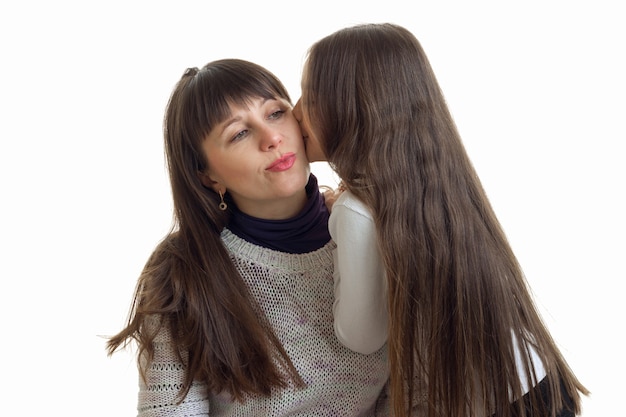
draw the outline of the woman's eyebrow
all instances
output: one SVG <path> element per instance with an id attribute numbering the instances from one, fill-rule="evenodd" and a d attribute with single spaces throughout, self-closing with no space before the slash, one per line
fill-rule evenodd
<path id="1" fill-rule="evenodd" d="M 219 135 L 223 134 L 226 129 L 231 125 L 243 119 L 240 115 L 236 116 L 232 117 L 229 119 L 220 124 L 221 129 L 220 127 Z"/>
<path id="2" fill-rule="evenodd" d="M 221 135 L 229 126 L 241 120 L 242 120 L 242 116 L 239 114 L 237 114 L 226 120 L 217 126 L 221 127 L 219 134 Z M 266 102 L 276 99 L 270 98 L 261 98 L 261 102 L 259 105 L 259 107 L 263 106 Z"/>

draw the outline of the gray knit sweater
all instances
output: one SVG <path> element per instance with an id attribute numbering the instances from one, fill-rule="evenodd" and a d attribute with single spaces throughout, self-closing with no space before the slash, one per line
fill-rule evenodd
<path id="1" fill-rule="evenodd" d="M 368 416 L 386 415 L 388 411 L 383 393 L 388 374 L 386 346 L 370 355 L 359 354 L 342 346 L 335 337 L 333 326 L 333 253 L 336 245 L 331 241 L 319 250 L 304 254 L 289 254 L 268 249 L 249 243 L 225 229 L 222 238 L 243 278 L 248 284 L 251 293 L 263 310 L 306 385 L 302 388 L 277 389 L 270 397 L 249 397 L 242 403 L 231 401 L 227 395 L 206 392 L 206 387 L 199 383 L 193 385 L 182 403 L 176 406 L 176 397 L 184 379 L 184 369 L 172 349 L 171 338 L 167 331 L 162 331 L 155 341 L 155 357 L 148 370 L 147 381 L 140 380 L 138 409 L 140 417 L 187 416 Z"/>

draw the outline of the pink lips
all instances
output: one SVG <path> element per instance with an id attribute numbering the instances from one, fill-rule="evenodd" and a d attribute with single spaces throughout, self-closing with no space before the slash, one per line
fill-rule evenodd
<path id="1" fill-rule="evenodd" d="M 265 169 L 273 172 L 279 172 L 287 170 L 293 166 L 296 160 L 296 156 L 295 153 L 287 153 L 282 156 L 276 160 L 270 165 Z"/>

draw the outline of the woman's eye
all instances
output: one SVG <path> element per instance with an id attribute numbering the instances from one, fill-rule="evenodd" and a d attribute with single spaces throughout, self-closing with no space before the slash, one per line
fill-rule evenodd
<path id="1" fill-rule="evenodd" d="M 277 119 L 281 117 L 285 112 L 284 110 L 277 110 L 269 115 L 269 118 L 272 119 Z"/>
<path id="2" fill-rule="evenodd" d="M 247 130 L 243 130 L 239 132 L 231 139 L 231 142 L 233 142 L 244 137 L 247 133 L 248 132 Z"/>

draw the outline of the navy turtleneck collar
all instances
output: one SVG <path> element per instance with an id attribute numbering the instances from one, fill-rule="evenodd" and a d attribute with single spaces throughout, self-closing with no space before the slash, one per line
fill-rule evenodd
<path id="1" fill-rule="evenodd" d="M 252 217 L 242 212 L 232 204 L 232 214 L 227 228 L 236 235 L 249 242 L 271 249 L 283 252 L 300 254 L 314 251 L 324 246 L 330 239 L 328 228 L 329 213 L 325 205 L 323 196 L 319 191 L 317 178 L 311 173 L 306 189 L 308 200 L 302 211 L 293 218 L 282 220 L 268 220 Z"/>

